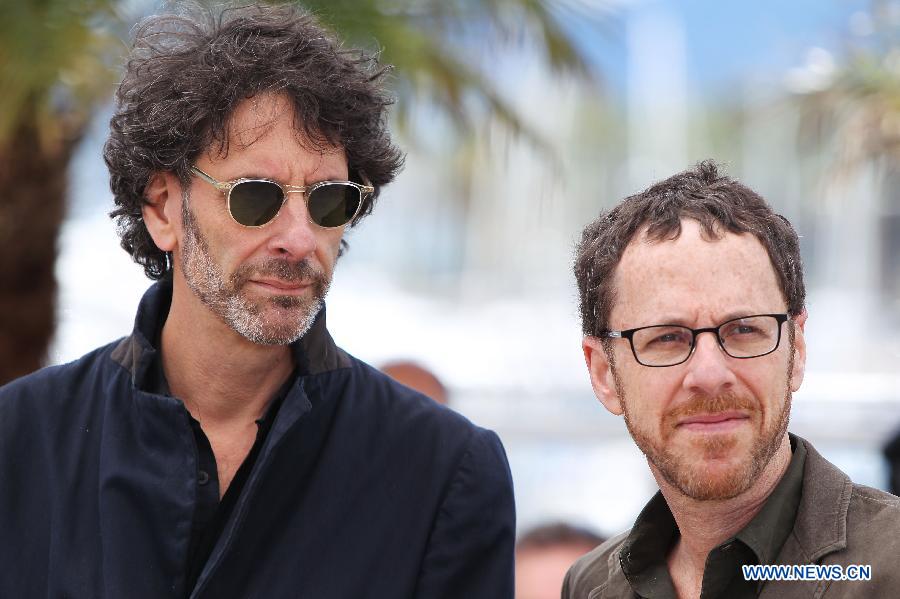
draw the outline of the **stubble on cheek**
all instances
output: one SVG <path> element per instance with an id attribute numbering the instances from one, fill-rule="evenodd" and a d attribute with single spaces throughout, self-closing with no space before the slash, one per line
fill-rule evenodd
<path id="1" fill-rule="evenodd" d="M 255 343 L 269 345 L 283 345 L 297 340 L 308 331 L 321 308 L 330 283 L 329 275 L 315 268 L 306 259 L 294 262 L 281 259 L 271 258 L 262 262 L 242 264 L 227 277 L 213 256 L 209 242 L 203 234 L 188 203 L 190 197 L 185 197 L 182 206 L 182 218 L 185 235 L 181 264 L 187 284 L 201 301 L 215 314 L 240 335 Z M 285 282 L 309 284 L 311 293 L 300 295 L 282 295 L 260 296 L 250 293 L 247 285 L 252 279 L 273 277 Z"/>
<path id="2" fill-rule="evenodd" d="M 634 407 L 622 393 L 621 385 L 616 383 L 623 404 L 626 425 L 635 442 L 662 477 L 671 485 L 687 496 L 698 500 L 725 499 L 736 496 L 750 487 L 771 459 L 786 429 L 790 398 L 787 394 L 781 413 L 767 415 L 763 406 L 752 397 L 729 392 L 714 396 L 696 394 L 682 405 L 662 415 L 657 426 L 651 419 L 639 419 L 633 412 Z M 700 414 L 712 414 L 733 410 L 739 411 L 749 416 L 750 422 L 746 429 L 727 433 L 697 434 L 683 438 L 687 432 L 678 430 L 678 423 L 685 418 Z M 772 421 L 767 424 L 765 416 L 772 416 Z"/>
<path id="3" fill-rule="evenodd" d="M 626 395 L 611 348 L 605 347 L 616 391 L 623 408 L 626 426 L 633 439 L 649 461 L 667 482 L 687 496 L 699 500 L 729 499 L 745 491 L 758 479 L 777 451 L 788 428 L 792 397 L 790 382 L 794 367 L 795 332 L 792 323 L 788 322 L 788 343 L 789 352 L 784 384 L 780 395 L 767 404 L 747 395 L 741 395 L 730 392 L 714 396 L 694 395 L 685 404 L 665 413 L 658 419 L 652 417 L 640 418 L 633 411 L 635 407 Z M 721 412 L 739 409 L 750 417 L 749 430 L 726 434 L 695 435 L 686 443 L 678 443 L 678 421 L 696 414 Z M 751 436 L 746 447 L 737 447 L 748 432 Z"/>

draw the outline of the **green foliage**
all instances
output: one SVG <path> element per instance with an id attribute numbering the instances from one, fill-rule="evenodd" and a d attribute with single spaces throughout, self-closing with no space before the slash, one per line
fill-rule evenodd
<path id="1" fill-rule="evenodd" d="M 109 66 L 109 57 L 115 55 L 117 45 L 107 28 L 116 20 L 112 0 L 88 0 L 74 3 L 68 0 L 33 0 L 20 2 L 4 2 L 3 17 L 0 21 L 0 114 L 0 149 L 23 122 L 35 124 L 45 144 L 53 145 L 77 137 L 96 103 L 110 96 L 115 73 Z"/>
<path id="2" fill-rule="evenodd" d="M 509 100 L 494 83 L 487 53 L 504 45 L 523 45 L 526 40 L 535 44 L 540 57 L 550 69 L 558 73 L 571 73 L 590 80 L 586 58 L 563 27 L 562 18 L 574 16 L 578 1 L 572 1 L 567 9 L 563 3 L 540 0 L 304 0 L 301 4 L 316 14 L 322 22 L 339 33 L 349 46 L 364 47 L 378 52 L 383 63 L 394 65 L 395 89 L 401 99 L 398 112 L 402 123 L 413 98 L 437 105 L 465 134 L 474 132 L 473 117 L 488 115 L 495 117 L 512 131 L 542 146 L 542 140 L 517 114 Z"/>
<path id="3" fill-rule="evenodd" d="M 402 123 L 413 98 L 430 102 L 451 118 L 461 132 L 471 132 L 473 116 L 493 115 L 514 132 L 538 142 L 538 136 L 519 118 L 505 95 L 495 85 L 483 53 L 491 45 L 514 44 L 529 40 L 537 45 L 541 58 L 550 69 L 586 77 L 589 73 L 584 56 L 562 26 L 562 17 L 573 16 L 579 0 L 562 3 L 543 0 L 308 0 L 301 3 L 340 35 L 349 46 L 362 46 L 379 53 L 383 63 L 394 65 L 394 86 L 401 101 L 397 109 Z M 5 0 L 0 23 L 0 149 L 23 120 L 35 121 L 46 144 L 76 138 L 95 105 L 111 95 L 116 76 L 115 64 L 123 53 L 124 21 L 117 11 L 122 3 L 115 0 L 38 0 L 24 1 Z"/>

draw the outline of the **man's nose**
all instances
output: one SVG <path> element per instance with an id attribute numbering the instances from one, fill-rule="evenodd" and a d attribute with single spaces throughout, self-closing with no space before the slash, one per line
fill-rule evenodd
<path id="1" fill-rule="evenodd" d="M 269 241 L 269 249 L 282 257 L 300 259 L 307 257 L 316 250 L 319 227 L 311 222 L 307 207 L 305 194 L 301 192 L 289 192 L 286 199 L 274 221 L 270 224 L 271 234 Z"/>
<path id="2" fill-rule="evenodd" d="M 686 364 L 687 370 L 683 384 L 685 388 L 693 393 L 701 392 L 711 396 L 717 395 L 729 390 L 734 386 L 736 379 L 731 367 L 731 358 L 727 355 L 719 344 L 715 332 L 699 333 L 695 339 L 695 347 L 692 355 Z"/>

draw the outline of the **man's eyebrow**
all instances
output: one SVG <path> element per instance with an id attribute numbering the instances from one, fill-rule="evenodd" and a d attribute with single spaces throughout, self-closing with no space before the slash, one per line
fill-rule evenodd
<path id="1" fill-rule="evenodd" d="M 727 313 L 719 320 L 719 323 L 723 323 L 728 321 L 755 315 L 763 314 L 778 313 L 780 309 L 779 310 L 761 309 L 742 309 L 740 310 L 734 310 Z"/>
<path id="2" fill-rule="evenodd" d="M 266 174 L 258 170 L 249 170 L 237 176 L 230 177 L 225 181 L 234 181 L 239 179 L 264 180 L 273 181 L 283 185 L 300 185 L 297 182 L 288 178 Z M 350 179 L 339 176 L 321 176 L 318 172 L 308 178 L 302 185 L 308 186 L 327 181 L 346 181 Z"/>
<path id="3" fill-rule="evenodd" d="M 643 326 L 668 325 L 690 326 L 690 320 L 681 316 L 667 315 L 662 316 L 652 318 L 653 322 L 648 322 L 644 325 L 640 325 Z"/>
<path id="4" fill-rule="evenodd" d="M 615 327 L 610 324 L 608 330 L 627 330 L 652 326 L 671 325 L 688 326 L 685 319 L 678 317 L 650 317 L 641 319 L 627 319 L 625 324 L 619 327 Z"/>
<path id="5" fill-rule="evenodd" d="M 776 313 L 774 312 L 757 309 L 742 308 L 729 311 L 719 317 L 715 318 L 713 323 L 706 323 L 706 326 L 716 326 L 731 320 L 758 314 Z M 654 322 L 645 324 L 640 326 L 669 325 L 673 325 L 684 326 L 690 328 L 705 328 L 696 326 L 692 319 L 672 314 L 665 314 L 662 316 L 654 318 Z"/>

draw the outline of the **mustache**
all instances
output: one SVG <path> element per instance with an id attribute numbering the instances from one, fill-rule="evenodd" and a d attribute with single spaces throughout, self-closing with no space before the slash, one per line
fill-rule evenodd
<path id="1" fill-rule="evenodd" d="M 273 277 L 282 281 L 295 283 L 308 282 L 322 283 L 326 278 L 325 274 L 312 266 L 306 259 L 296 262 L 272 258 L 260 264 L 243 264 L 231 275 L 231 282 L 234 289 L 239 288 L 255 277 Z"/>
<path id="2" fill-rule="evenodd" d="M 666 420 L 671 422 L 701 414 L 713 414 L 728 411 L 741 411 L 754 412 L 758 411 L 757 402 L 747 395 L 739 395 L 733 392 L 727 392 L 717 395 L 695 394 L 685 403 L 673 409 L 666 414 Z"/>

